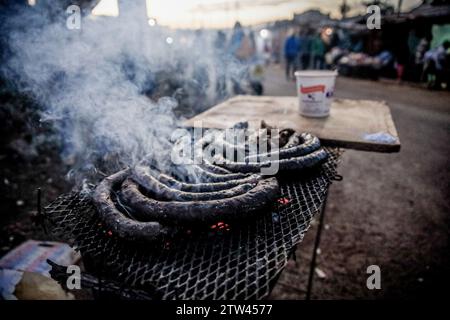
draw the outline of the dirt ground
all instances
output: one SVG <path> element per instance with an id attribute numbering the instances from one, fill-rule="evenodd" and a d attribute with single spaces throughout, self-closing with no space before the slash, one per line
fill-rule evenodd
<path id="1" fill-rule="evenodd" d="M 449 282 L 450 265 L 449 256 L 449 182 L 450 94 L 445 92 L 432 92 L 418 88 L 384 81 L 376 82 L 340 78 L 336 88 L 337 97 L 357 99 L 383 99 L 389 103 L 402 143 L 402 151 L 397 154 L 380 154 L 347 150 L 343 156 L 339 171 L 345 180 L 333 184 L 330 191 L 317 266 L 325 274 L 323 278 L 315 277 L 312 299 L 334 299 L 415 298 L 439 296 Z M 35 154 L 10 153 L 11 149 L 22 151 L 29 149 L 20 145 L 28 138 L 15 134 L 8 138 L 8 144 L 3 143 L 0 152 L 0 256 L 29 237 L 45 239 L 36 217 L 36 188 L 41 187 L 43 191 L 43 204 L 49 203 L 59 194 L 70 190 L 70 185 L 62 178 L 69 168 L 59 161 L 56 152 L 47 150 L 44 154 L 38 147 Z M 271 297 L 275 299 L 304 299 L 309 265 L 317 223 L 307 233 L 303 242 L 296 251 L 297 262 L 290 261 Z M 295 82 L 286 82 L 280 67 L 275 66 L 267 69 L 266 95 L 293 95 L 295 91 Z M 366 286 L 366 267 L 373 263 L 381 267 L 382 290 L 368 290 Z"/>
<path id="2" fill-rule="evenodd" d="M 340 182 L 335 182 L 330 189 L 317 266 L 325 275 L 324 279 L 315 275 L 312 299 L 397 299 L 446 297 L 445 291 L 450 283 L 449 238 L 449 216 L 450 94 L 446 92 L 432 92 L 412 86 L 385 81 L 378 82 L 339 78 L 336 89 L 336 96 L 341 98 L 386 100 L 390 106 L 403 148 L 398 154 L 381 154 L 347 150 L 342 157 L 338 172 L 345 178 Z M 310 260 L 317 227 L 317 222 L 308 232 L 296 251 L 297 263 L 290 261 L 271 297 L 275 299 L 304 299 Z M 295 90 L 295 83 L 287 83 L 279 67 L 269 68 L 266 84 L 266 95 L 291 95 Z M 368 290 L 366 286 L 367 267 L 374 264 L 381 268 L 381 290 Z"/>
<path id="3" fill-rule="evenodd" d="M 46 204 L 53 200 L 61 193 L 70 190 L 70 186 L 64 178 L 70 167 L 61 162 L 54 138 L 49 135 L 49 130 L 39 122 L 39 117 L 36 111 L 37 107 L 22 96 L 14 95 L 2 90 L 4 86 L 0 85 L 0 119 L 1 123 L 0 130 L 0 257 L 28 238 L 39 239 L 46 238 L 37 217 L 37 187 L 42 189 L 42 204 Z"/>

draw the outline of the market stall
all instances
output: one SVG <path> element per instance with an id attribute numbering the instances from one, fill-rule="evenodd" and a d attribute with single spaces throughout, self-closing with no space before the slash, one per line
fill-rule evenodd
<path id="1" fill-rule="evenodd" d="M 327 155 L 326 161 L 314 168 L 286 175 L 276 175 L 280 192 L 257 217 L 233 219 L 208 220 L 208 227 L 196 227 L 179 224 L 177 234 L 154 242 L 130 241 L 134 236 L 123 237 L 120 230 L 109 230 L 101 216 L 102 207 L 96 206 L 91 196 L 85 193 L 63 195 L 45 209 L 46 226 L 56 238 L 65 240 L 78 249 L 83 257 L 90 277 L 101 277 L 102 281 L 90 285 L 98 292 L 103 292 L 100 283 L 109 288 L 108 293 L 128 298 L 199 299 L 260 299 L 268 296 L 296 246 L 300 243 L 314 218 L 319 214 L 320 222 L 315 248 L 319 245 L 328 187 L 333 181 L 342 179 L 336 172 L 342 148 L 381 152 L 399 152 L 400 142 L 387 105 L 383 102 L 369 101 L 335 100 L 330 117 L 323 119 L 302 118 L 296 111 L 297 101 L 295 97 L 259 97 L 237 96 L 185 122 L 184 126 L 193 127 L 225 129 L 238 122 L 246 121 L 249 127 L 258 126 L 262 119 L 277 127 L 312 132 L 319 137 Z M 307 293 L 308 299 L 311 291 L 316 257 L 314 249 Z M 65 273 L 54 266 L 53 277 L 62 281 Z M 245 205 L 240 210 L 243 217 L 246 212 Z"/>

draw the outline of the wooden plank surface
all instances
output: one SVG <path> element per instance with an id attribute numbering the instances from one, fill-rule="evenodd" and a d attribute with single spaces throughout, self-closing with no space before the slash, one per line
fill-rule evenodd
<path id="1" fill-rule="evenodd" d="M 398 152 L 400 148 L 400 141 L 388 105 L 382 101 L 335 99 L 331 108 L 330 116 L 326 118 L 307 118 L 298 114 L 298 97 L 242 96 L 236 96 L 184 122 L 184 127 L 196 127 L 226 129 L 232 127 L 236 122 L 249 121 L 249 128 L 258 128 L 263 119 L 267 124 L 280 128 L 292 128 L 299 132 L 310 132 L 318 136 L 324 145 L 359 150 L 382 152 Z"/>

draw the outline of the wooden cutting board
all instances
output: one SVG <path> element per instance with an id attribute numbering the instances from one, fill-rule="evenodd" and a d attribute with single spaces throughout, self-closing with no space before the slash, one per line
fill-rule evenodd
<path id="1" fill-rule="evenodd" d="M 195 127 L 224 129 L 232 127 L 236 122 L 248 121 L 250 128 L 258 128 L 263 119 L 267 124 L 280 128 L 292 128 L 299 132 L 310 132 L 318 136 L 324 145 L 329 146 L 360 150 L 380 152 L 398 152 L 400 148 L 400 141 L 388 105 L 382 101 L 335 99 L 332 105 L 330 116 L 326 118 L 307 118 L 298 114 L 298 97 L 244 96 L 237 96 L 215 106 L 208 110 L 184 122 L 184 127 Z"/>

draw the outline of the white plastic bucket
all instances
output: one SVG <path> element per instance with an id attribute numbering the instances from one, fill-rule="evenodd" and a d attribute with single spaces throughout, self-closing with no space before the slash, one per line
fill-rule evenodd
<path id="1" fill-rule="evenodd" d="M 325 117 L 329 115 L 330 111 L 330 107 L 333 100 L 334 90 L 337 73 L 336 71 L 317 70 L 310 70 L 306 71 L 297 71 L 295 74 L 297 81 L 297 92 L 299 100 L 299 113 L 304 116 L 309 117 Z"/>

